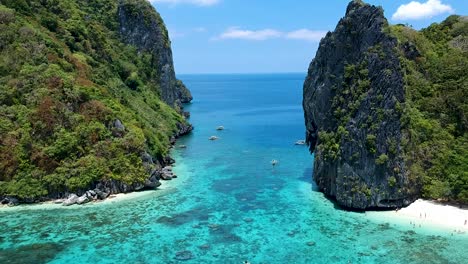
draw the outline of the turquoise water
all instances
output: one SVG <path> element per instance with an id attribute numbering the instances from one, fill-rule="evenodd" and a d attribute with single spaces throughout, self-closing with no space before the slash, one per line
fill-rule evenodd
<path id="1" fill-rule="evenodd" d="M 465 263 L 468 258 L 468 235 L 450 234 L 454 232 L 426 227 L 417 228 L 385 218 L 375 219 L 366 214 L 341 211 L 315 189 L 311 179 L 313 158 L 304 146 L 295 146 L 293 142 L 304 137 L 303 115 L 301 107 L 302 85 L 305 74 L 285 74 L 281 75 L 189 75 L 181 77 L 194 94 L 195 100 L 187 109 L 192 113 L 191 121 L 196 128 L 193 134 L 176 143 L 187 145 L 187 149 L 175 149 L 173 154 L 177 161 L 175 171 L 180 176 L 177 180 L 164 183 L 163 189 L 134 199 L 67 208 L 55 207 L 21 207 L 0 211 L 0 263 L 243 263 L 244 259 L 253 263 Z M 182 250 L 193 258 L 187 261 L 176 260 Z M 280 163 L 274 168 L 269 164 L 273 158 Z M 219 141 L 208 141 L 211 135 L 220 137 Z M 224 131 L 214 130 L 219 125 L 226 126 Z"/>

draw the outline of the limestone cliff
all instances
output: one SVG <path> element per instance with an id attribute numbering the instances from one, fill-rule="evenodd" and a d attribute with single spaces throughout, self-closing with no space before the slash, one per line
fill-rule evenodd
<path id="1" fill-rule="evenodd" d="M 305 112 L 306 132 L 306 139 L 311 151 L 315 153 L 314 178 L 319 188 L 327 195 L 334 198 L 340 205 L 355 209 L 400 207 L 408 204 L 415 200 L 418 194 L 418 185 L 409 179 L 402 148 L 403 138 L 398 107 L 405 99 L 404 83 L 399 58 L 395 51 L 398 44 L 397 39 L 386 33 L 385 29 L 388 25 L 381 8 L 365 4 L 361 1 L 352 1 L 347 8 L 345 17 L 340 20 L 334 32 L 329 32 L 321 42 L 315 58 L 310 65 L 304 88 L 303 108 Z"/>
<path id="2" fill-rule="evenodd" d="M 119 1 L 118 14 L 120 25 L 120 33 L 125 43 L 136 46 L 141 51 L 151 52 L 152 56 L 151 61 L 151 66 L 157 68 L 158 72 L 158 82 L 160 86 L 160 91 L 161 97 L 168 105 L 176 106 L 182 103 L 187 103 L 192 100 L 192 96 L 190 92 L 181 81 L 176 79 L 173 61 L 171 46 L 167 30 L 162 19 L 157 11 L 148 3 L 144 1 L 137 1 L 137 2 L 125 0 Z"/>

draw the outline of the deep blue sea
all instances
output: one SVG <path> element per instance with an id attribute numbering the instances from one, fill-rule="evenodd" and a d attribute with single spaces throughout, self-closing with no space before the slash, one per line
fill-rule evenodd
<path id="1" fill-rule="evenodd" d="M 185 75 L 179 76 L 191 90 L 195 99 L 186 109 L 191 112 L 191 123 L 196 127 L 193 133 L 177 142 L 177 146 L 184 144 L 187 148 L 174 148 L 173 155 L 177 161 L 174 169 L 180 178 L 164 183 L 161 190 L 153 191 L 132 199 L 70 207 L 48 206 L 21 207 L 0 210 L 0 263 L 242 263 L 246 260 L 253 264 L 266 263 L 468 263 L 468 235 L 454 234 L 449 230 L 412 226 L 408 223 L 370 213 L 347 212 L 339 209 L 316 190 L 312 181 L 313 157 L 305 146 L 294 146 L 295 141 L 305 138 L 302 106 L 302 85 L 306 74 L 259 75 Z M 274 168 L 270 163 L 274 158 L 280 163 Z M 220 137 L 217 141 L 207 140 L 212 135 Z M 217 131 L 216 126 L 225 126 L 224 131 Z M 192 257 L 182 262 L 176 258 Z"/>

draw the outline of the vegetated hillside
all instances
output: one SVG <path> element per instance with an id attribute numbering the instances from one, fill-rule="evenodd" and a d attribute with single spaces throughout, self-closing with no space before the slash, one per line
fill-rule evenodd
<path id="1" fill-rule="evenodd" d="M 160 16 L 148 2 L 143 0 L 0 0 L 0 196 L 14 196 L 27 201 L 32 201 L 44 197 L 62 197 L 69 192 L 81 193 L 98 185 L 110 192 L 129 191 L 157 185 L 154 171 L 165 161 L 172 138 L 191 129 L 181 114 L 180 103 L 191 101 L 190 92 L 175 77 L 168 33 Z"/>
<path id="2" fill-rule="evenodd" d="M 391 26 L 389 31 L 391 35 L 396 36 L 399 42 L 399 55 L 405 82 L 405 95 L 406 103 L 402 105 L 403 112 L 401 119 L 406 135 L 404 145 L 409 176 L 417 179 L 422 188 L 422 197 L 436 199 L 450 200 L 468 203 L 468 51 L 468 17 L 452 15 L 440 24 L 434 24 L 418 32 L 402 25 Z"/>
<path id="3" fill-rule="evenodd" d="M 382 9 L 356 0 L 349 4 L 344 18 L 340 20 L 334 32 L 330 32 L 321 42 L 315 58 L 310 65 L 308 76 L 304 85 L 304 107 L 307 130 L 307 142 L 315 153 L 314 178 L 321 190 L 338 201 L 343 206 L 357 209 L 398 207 L 407 205 L 419 197 L 468 202 L 468 163 L 467 128 L 468 86 L 467 79 L 468 65 L 467 42 L 468 34 L 466 17 L 452 16 L 442 23 L 433 25 L 419 32 L 403 25 L 389 26 Z"/>

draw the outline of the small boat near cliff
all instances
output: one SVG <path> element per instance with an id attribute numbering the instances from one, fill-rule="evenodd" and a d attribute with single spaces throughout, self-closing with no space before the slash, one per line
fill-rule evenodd
<path id="1" fill-rule="evenodd" d="M 297 140 L 295 143 L 295 145 L 305 145 L 306 141 L 305 143 L 305 140 Z"/>

